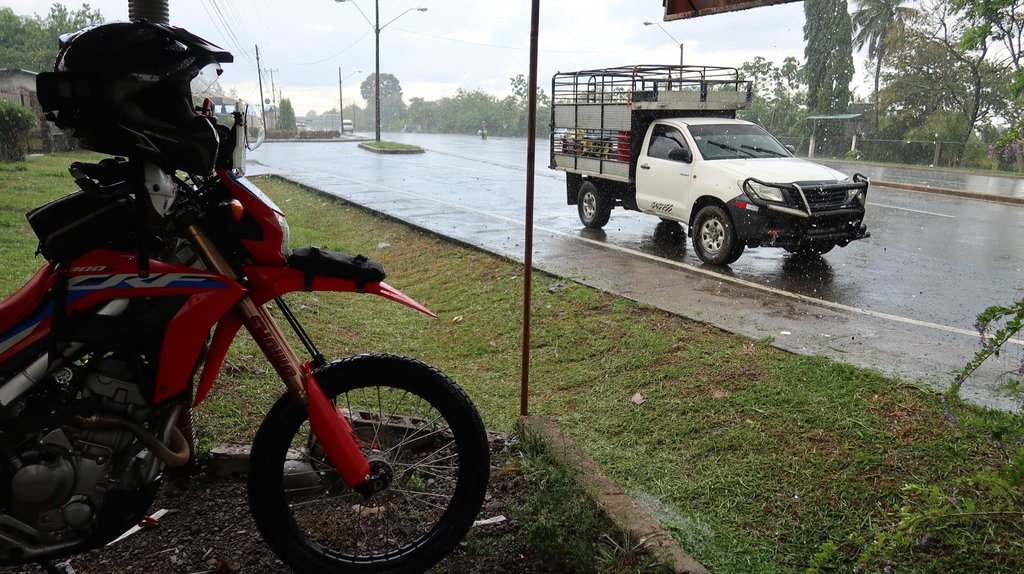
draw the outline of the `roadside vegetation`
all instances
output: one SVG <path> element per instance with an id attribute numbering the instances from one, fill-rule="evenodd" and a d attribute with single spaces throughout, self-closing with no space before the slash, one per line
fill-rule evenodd
<path id="1" fill-rule="evenodd" d="M 670 530 L 686 550 L 715 573 L 842 572 L 1020 572 L 1024 567 L 1019 471 L 1009 465 L 1024 433 L 1019 416 L 975 408 L 918 385 L 817 357 L 795 356 L 772 347 L 769 340 L 752 341 L 560 278 L 534 274 L 531 411 L 550 416 L 616 480 Z M 435 320 L 369 295 L 296 294 L 289 297 L 293 308 L 328 357 L 384 350 L 418 357 L 443 369 L 468 391 L 492 431 L 511 432 L 518 415 L 522 265 L 455 244 L 281 180 L 260 178 L 257 183 L 288 213 L 294 247 L 311 244 L 376 258 L 387 266 L 390 282 L 439 314 Z M 20 286 L 41 263 L 23 212 L 72 188 L 66 167 L 74 156 L 59 155 L 0 166 L 0 251 L 7 265 L 0 287 L 5 296 Z M 251 439 L 262 415 L 283 390 L 249 338 L 239 337 L 219 381 L 197 415 L 203 445 Z M 532 493 L 556 483 L 557 471 L 540 468 L 525 485 Z M 556 491 L 538 506 L 522 505 L 529 512 L 540 513 L 578 496 Z M 555 541 L 565 527 L 545 530 L 538 520 L 538 540 Z M 566 524 L 580 522 L 571 511 L 559 509 Z M 592 566 L 598 571 L 617 571 L 613 561 Z M 621 541 L 603 548 L 630 547 Z"/>
<path id="2" fill-rule="evenodd" d="M 374 141 L 360 142 L 359 146 L 370 151 L 381 153 L 421 153 L 425 150 L 419 146 L 387 141 Z"/>

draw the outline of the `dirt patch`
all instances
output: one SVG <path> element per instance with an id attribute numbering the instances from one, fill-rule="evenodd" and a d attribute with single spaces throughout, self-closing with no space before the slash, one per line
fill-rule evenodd
<path id="1" fill-rule="evenodd" d="M 891 397 L 885 396 L 872 399 L 869 404 L 869 411 L 878 417 L 879 424 L 885 431 L 889 433 L 902 445 L 912 445 L 927 441 L 936 440 L 948 431 L 948 422 L 932 409 L 918 401 L 912 400 L 900 401 Z"/>
<path id="2" fill-rule="evenodd" d="M 150 512 L 162 509 L 170 510 L 157 523 L 109 547 L 72 557 L 69 562 L 78 574 L 227 574 L 292 572 L 265 545 L 250 515 L 244 478 L 217 479 L 204 475 L 188 480 L 167 480 Z M 509 572 L 512 564 L 516 573 L 545 574 L 553 571 L 533 556 L 521 541 L 519 518 L 515 516 L 515 509 L 522 508 L 526 499 L 526 483 L 513 457 L 503 443 L 492 447 L 492 471 L 481 519 L 505 516 L 502 522 L 474 527 L 456 550 L 430 572 L 496 574 Z M 38 574 L 43 571 L 33 566 L 1 570 L 7 574 Z"/>

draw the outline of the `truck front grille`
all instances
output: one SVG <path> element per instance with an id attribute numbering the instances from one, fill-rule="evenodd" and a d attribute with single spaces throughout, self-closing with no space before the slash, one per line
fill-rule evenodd
<path id="1" fill-rule="evenodd" d="M 831 189 L 815 188 L 804 188 L 805 196 L 812 210 L 816 211 L 827 209 L 837 208 L 843 205 L 847 197 L 847 189 Z"/>
<path id="2" fill-rule="evenodd" d="M 802 191 L 812 212 L 827 211 L 843 207 L 846 202 L 851 185 L 827 181 L 806 181 L 795 183 Z M 792 188 L 791 197 L 799 206 L 803 207 L 798 193 Z"/>

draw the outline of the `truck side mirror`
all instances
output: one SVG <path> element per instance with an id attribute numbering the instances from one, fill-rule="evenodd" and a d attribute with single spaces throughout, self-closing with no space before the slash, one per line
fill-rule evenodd
<path id="1" fill-rule="evenodd" d="M 687 148 L 677 148 L 669 151 L 667 158 L 670 160 L 685 163 L 691 163 L 693 159 L 691 151 Z"/>
<path id="2" fill-rule="evenodd" d="M 791 154 L 795 155 L 796 151 L 796 149 L 794 145 L 790 144 L 787 144 L 784 146 L 786 150 L 788 150 Z"/>

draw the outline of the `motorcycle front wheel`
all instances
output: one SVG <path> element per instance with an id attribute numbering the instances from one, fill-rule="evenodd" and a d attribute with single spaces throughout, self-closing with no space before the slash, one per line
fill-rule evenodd
<path id="1" fill-rule="evenodd" d="M 249 502 L 256 523 L 268 546 L 297 572 L 366 573 L 422 572 L 445 556 L 464 537 L 482 505 L 489 473 L 489 450 L 483 423 L 467 395 L 445 374 L 415 359 L 391 355 L 361 355 L 336 361 L 317 370 L 315 375 L 325 393 L 347 417 L 369 461 L 390 474 L 390 487 L 368 498 L 346 487 L 310 431 L 307 411 L 287 395 L 278 400 L 261 425 L 251 449 L 249 479 Z"/>

